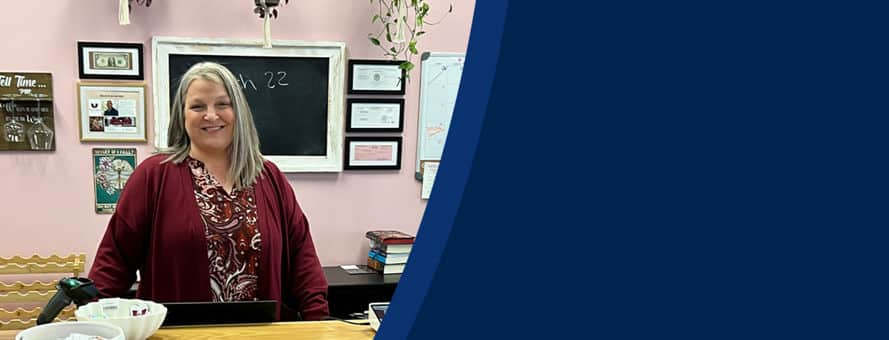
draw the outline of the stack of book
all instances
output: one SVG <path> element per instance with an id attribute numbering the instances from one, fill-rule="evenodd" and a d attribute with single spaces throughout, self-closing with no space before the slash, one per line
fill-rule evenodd
<path id="1" fill-rule="evenodd" d="M 368 267 L 384 274 L 401 274 L 407 262 L 415 237 L 411 235 L 398 231 L 390 230 L 375 230 L 366 232 L 366 236 L 370 241 L 370 250 L 367 261 Z"/>

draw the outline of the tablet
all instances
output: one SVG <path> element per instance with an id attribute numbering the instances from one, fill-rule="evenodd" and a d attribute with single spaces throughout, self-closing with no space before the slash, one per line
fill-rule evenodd
<path id="1" fill-rule="evenodd" d="M 368 319 L 373 330 L 377 331 L 389 306 L 389 302 L 382 302 L 378 303 L 369 303 Z"/>

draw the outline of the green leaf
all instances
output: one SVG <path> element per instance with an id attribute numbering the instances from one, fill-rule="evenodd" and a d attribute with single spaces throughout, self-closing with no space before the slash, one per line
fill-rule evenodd
<path id="1" fill-rule="evenodd" d="M 381 17 L 377 14 L 378 15 L 374 15 L 372 19 L 372 23 L 373 23 L 377 20 L 381 19 Z"/>
<path id="2" fill-rule="evenodd" d="M 378 46 L 380 45 L 380 41 L 378 39 L 373 37 L 369 37 L 370 40 L 373 45 L 377 45 Z"/>
<path id="3" fill-rule="evenodd" d="M 414 64 L 413 63 L 409 61 L 404 61 L 406 62 L 402 62 L 399 66 L 401 69 L 406 71 L 410 71 L 414 68 Z"/>
<path id="4" fill-rule="evenodd" d="M 418 52 L 416 48 L 416 41 L 411 41 L 408 46 L 408 50 L 409 49 L 411 53 L 416 54 L 418 54 Z"/>
<path id="5" fill-rule="evenodd" d="M 390 47 L 390 48 L 389 50 L 393 53 L 397 53 L 397 51 L 394 47 Z"/>
<path id="6" fill-rule="evenodd" d="M 417 5 L 417 0 L 411 0 L 411 6 L 416 7 Z"/>

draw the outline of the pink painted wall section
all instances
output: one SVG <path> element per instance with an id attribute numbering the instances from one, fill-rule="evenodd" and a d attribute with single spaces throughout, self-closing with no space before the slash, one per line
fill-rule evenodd
<path id="1" fill-rule="evenodd" d="M 0 226 L 0 256 L 86 252 L 90 263 L 111 215 L 95 214 L 91 167 L 91 149 L 97 147 L 137 147 L 140 162 L 151 153 L 153 124 L 152 99 L 148 99 L 149 143 L 139 144 L 113 143 L 81 143 L 77 134 L 76 84 L 78 80 L 76 41 L 144 42 L 146 79 L 151 97 L 151 37 L 156 36 L 262 39 L 262 21 L 252 13 L 252 0 L 156 0 L 150 8 L 135 6 L 131 16 L 131 26 L 119 26 L 116 1 L 53 0 L 36 6 L 29 2 L 3 1 L 0 6 L 0 72 L 52 72 L 53 78 L 57 151 L 48 153 L 0 152 Z M 287 174 L 309 219 L 322 265 L 363 263 L 368 249 L 364 234 L 368 229 L 393 228 L 412 233 L 417 231 L 426 203 L 420 196 L 421 183 L 412 177 L 416 154 L 419 81 L 412 81 L 407 88 L 405 117 L 403 169 L 399 171 L 349 171 L 333 174 Z M 348 59 L 384 59 L 381 51 L 367 41 L 366 35 L 377 28 L 369 22 L 377 5 L 363 0 L 338 1 L 294 0 L 279 8 L 279 18 L 272 23 L 273 39 L 346 42 Z M 466 52 L 475 1 L 456 0 L 453 11 L 439 25 L 429 26 L 419 45 L 423 51 Z M 451 2 L 433 1 L 432 19 L 440 18 Z M 411 74 L 419 79 L 419 68 Z"/>

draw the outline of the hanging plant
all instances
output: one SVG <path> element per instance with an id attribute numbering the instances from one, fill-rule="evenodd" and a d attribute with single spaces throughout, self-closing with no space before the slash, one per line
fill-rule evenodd
<path id="1" fill-rule="evenodd" d="M 368 34 L 368 38 L 371 44 L 380 48 L 386 56 L 390 57 L 394 60 L 403 59 L 400 68 L 405 71 L 405 81 L 409 81 L 409 73 L 414 68 L 413 57 L 419 54 L 417 46 L 420 37 L 426 33 L 424 25 L 434 25 L 440 23 L 444 17 L 434 22 L 427 21 L 427 16 L 430 10 L 429 0 L 370 0 L 372 5 L 376 1 L 380 7 L 371 19 L 372 23 L 380 22 L 381 27 L 378 32 Z M 445 16 L 453 11 L 453 4 L 451 4 Z"/>
<path id="2" fill-rule="evenodd" d="M 258 15 L 259 17 L 264 19 L 266 16 L 270 16 L 276 19 L 278 15 L 278 11 L 276 7 L 280 5 L 280 0 L 265 0 L 264 5 L 262 0 L 254 0 L 255 6 L 254 13 Z M 289 0 L 284 0 L 284 4 L 288 4 Z"/>
<path id="3" fill-rule="evenodd" d="M 135 3 L 138 5 L 143 5 L 146 7 L 150 7 L 152 0 L 129 0 L 129 9 L 132 10 L 132 4 Z"/>

